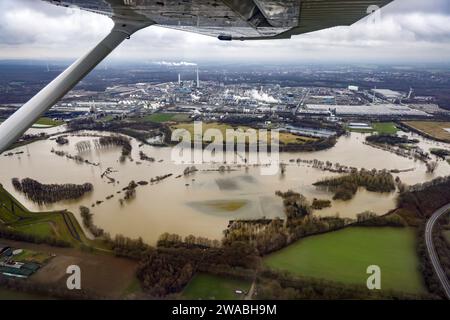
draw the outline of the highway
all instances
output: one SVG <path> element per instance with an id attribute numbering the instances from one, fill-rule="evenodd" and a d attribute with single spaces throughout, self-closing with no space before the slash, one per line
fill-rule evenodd
<path id="1" fill-rule="evenodd" d="M 438 256 L 433 243 L 432 231 L 436 222 L 438 221 L 440 217 L 450 211 L 450 204 L 447 205 L 437 210 L 431 217 L 427 222 L 425 232 L 425 240 L 429 256 L 431 260 L 434 269 L 437 275 L 445 293 L 448 299 L 450 299 L 450 284 L 446 275 L 440 263 Z"/>

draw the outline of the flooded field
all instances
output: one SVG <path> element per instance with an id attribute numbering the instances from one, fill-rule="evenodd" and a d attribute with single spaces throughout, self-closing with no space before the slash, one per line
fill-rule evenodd
<path id="1" fill-rule="evenodd" d="M 426 164 L 365 145 L 363 134 L 353 133 L 349 136 L 341 137 L 334 148 L 323 151 L 307 153 L 282 153 L 281 158 L 287 165 L 285 174 L 266 176 L 260 174 L 260 168 L 251 166 L 249 168 L 233 166 L 231 172 L 220 172 L 216 170 L 221 164 L 196 165 L 198 171 L 188 176 L 182 176 L 187 164 L 175 164 L 171 159 L 172 149 L 139 145 L 136 140 L 132 140 L 132 161 L 128 159 L 123 162 L 119 161 L 122 150 L 118 147 L 94 149 L 95 136 L 69 135 L 69 144 L 60 146 L 53 140 L 45 140 L 12 150 L 21 154 L 0 157 L 0 183 L 28 208 L 34 211 L 64 209 L 72 211 L 80 221 L 79 205 L 88 206 L 94 214 L 94 223 L 112 235 L 119 234 L 134 238 L 139 237 L 150 243 L 154 243 L 162 232 L 177 233 L 184 236 L 191 234 L 219 240 L 230 219 L 247 219 L 284 216 L 281 199 L 275 196 L 275 191 L 292 189 L 303 194 L 310 200 L 314 198 L 332 199 L 333 193 L 317 190 L 311 183 L 336 174 L 316 169 L 305 163 L 289 162 L 296 159 L 329 161 L 343 165 L 364 168 L 410 170 L 397 174 L 405 184 L 413 184 L 430 180 L 436 177 L 450 174 L 450 164 L 441 160 L 435 174 L 426 174 Z M 22 194 L 15 191 L 11 183 L 13 177 L 22 178 L 28 177 L 43 183 L 92 183 L 95 187 L 93 192 L 77 201 L 64 201 L 51 205 L 39 206 L 31 202 Z M 332 207 L 314 213 L 322 216 L 338 214 L 342 217 L 355 217 L 358 213 L 368 210 L 383 214 L 395 207 L 395 193 L 385 194 L 374 193 L 361 189 L 351 201 L 332 201 Z M 153 178 L 168 174 L 173 175 L 157 183 L 139 186 L 134 199 L 122 203 L 118 200 L 124 197 L 123 192 L 119 193 L 131 180 L 148 182 Z M 80 163 L 52 153 L 52 149 L 78 155 L 94 164 Z M 414 136 L 423 150 L 450 146 Z M 74 144 L 81 141 L 91 141 L 92 149 L 79 153 Z M 139 151 L 153 158 L 154 162 L 140 160 Z M 100 176 L 110 167 L 108 176 L 116 181 Z M 83 132 L 92 135 L 106 134 L 93 132 Z M 98 200 L 103 202 L 91 208 Z"/>

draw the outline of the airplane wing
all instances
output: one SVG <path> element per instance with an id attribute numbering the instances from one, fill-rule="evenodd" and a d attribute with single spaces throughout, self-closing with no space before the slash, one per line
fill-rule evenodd
<path id="1" fill-rule="evenodd" d="M 107 15 L 112 17 L 140 19 L 147 19 L 153 23 L 165 27 L 217 37 L 222 40 L 250 40 L 290 38 L 292 36 L 337 26 L 348 26 L 360 20 L 373 11 L 368 8 L 383 7 L 394 0 L 182 0 L 61 0 L 43 0 L 54 4 L 64 6 L 74 6 L 86 10 Z"/>
<path id="2" fill-rule="evenodd" d="M 155 24 L 165 27 L 188 31 L 217 37 L 221 40 L 253 40 L 291 38 L 291 36 L 341 25 L 350 25 L 364 17 L 376 6 L 381 7 L 387 4 L 392 0 L 42 0 L 52 4 L 69 7 L 74 6 L 93 12 L 107 15 L 113 19 L 115 23 L 110 33 L 90 51 L 74 63 L 0 125 L 0 153 L 9 147 L 44 113 L 58 101 L 118 46 L 138 30 Z"/>

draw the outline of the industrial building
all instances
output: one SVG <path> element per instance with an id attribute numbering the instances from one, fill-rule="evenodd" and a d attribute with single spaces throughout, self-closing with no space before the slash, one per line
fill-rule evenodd
<path id="1" fill-rule="evenodd" d="M 312 110 L 316 112 L 320 111 L 327 112 L 331 109 L 334 111 L 335 115 L 339 117 L 348 116 L 359 116 L 394 117 L 420 117 L 427 118 L 432 116 L 421 110 L 413 109 L 405 105 L 385 104 L 372 104 L 370 105 L 362 105 L 358 106 L 352 105 L 308 105 L 305 111 Z M 300 114 L 304 110 L 299 110 Z"/>
<path id="2" fill-rule="evenodd" d="M 394 103 L 401 100 L 404 96 L 404 94 L 399 92 L 388 89 L 372 89 L 371 91 L 377 96 L 392 103 Z"/>

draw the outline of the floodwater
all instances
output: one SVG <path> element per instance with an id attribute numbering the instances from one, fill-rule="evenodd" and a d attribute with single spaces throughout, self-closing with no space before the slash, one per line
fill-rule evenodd
<path id="1" fill-rule="evenodd" d="M 141 237 L 149 243 L 154 244 L 162 232 L 177 233 L 184 236 L 191 234 L 219 240 L 230 219 L 245 219 L 283 217 L 282 200 L 274 195 L 277 190 L 285 191 L 289 189 L 302 193 L 310 200 L 314 198 L 332 199 L 333 194 L 322 190 L 317 190 L 311 183 L 336 174 L 312 168 L 309 164 L 288 162 L 293 159 L 329 161 L 359 168 L 414 170 L 397 174 L 406 184 L 419 183 L 450 174 L 450 164 L 441 160 L 435 174 L 427 174 L 425 164 L 365 145 L 363 134 L 353 133 L 340 138 L 333 149 L 308 153 L 281 153 L 281 160 L 288 164 L 285 175 L 261 175 L 261 168 L 252 166 L 248 168 L 233 166 L 232 172 L 204 171 L 218 168 L 220 164 L 195 165 L 200 170 L 191 175 L 179 177 L 187 165 L 174 163 L 171 159 L 172 148 L 141 146 L 133 139 L 132 161 L 119 162 L 121 148 L 95 149 L 93 142 L 91 151 L 78 153 L 84 158 L 100 166 L 81 163 L 50 153 L 52 149 L 65 151 L 73 155 L 78 155 L 75 144 L 80 141 L 94 141 L 96 137 L 70 136 L 68 145 L 58 146 L 54 140 L 39 141 L 12 151 L 25 153 L 10 157 L 0 156 L 0 183 L 28 208 L 35 211 L 68 209 L 74 213 L 81 223 L 79 205 L 90 207 L 94 217 L 94 223 L 112 235 L 119 234 L 134 238 Z M 95 189 L 92 193 L 76 201 L 63 201 L 52 205 L 38 206 L 12 187 L 11 181 L 13 177 L 22 178 L 30 177 L 43 183 L 92 183 Z M 374 193 L 361 189 L 351 201 L 332 201 L 332 207 L 314 213 L 323 216 L 338 214 L 342 217 L 355 217 L 358 213 L 368 210 L 381 214 L 395 208 L 395 192 L 386 194 Z M 138 187 L 135 198 L 120 205 L 119 199 L 124 195 L 117 193 L 131 181 L 146 181 L 165 174 L 174 175 L 158 183 Z M 435 147 L 450 147 L 446 145 L 414 136 L 420 140 L 420 147 L 426 150 Z M 100 175 L 108 168 L 114 169 L 110 176 L 117 182 L 111 183 Z M 156 160 L 152 163 L 138 159 L 140 150 Z M 91 208 L 96 201 L 104 202 Z M 105 200 L 109 195 L 115 195 L 111 200 Z M 91 134 L 106 134 L 93 132 L 84 132 Z"/>

